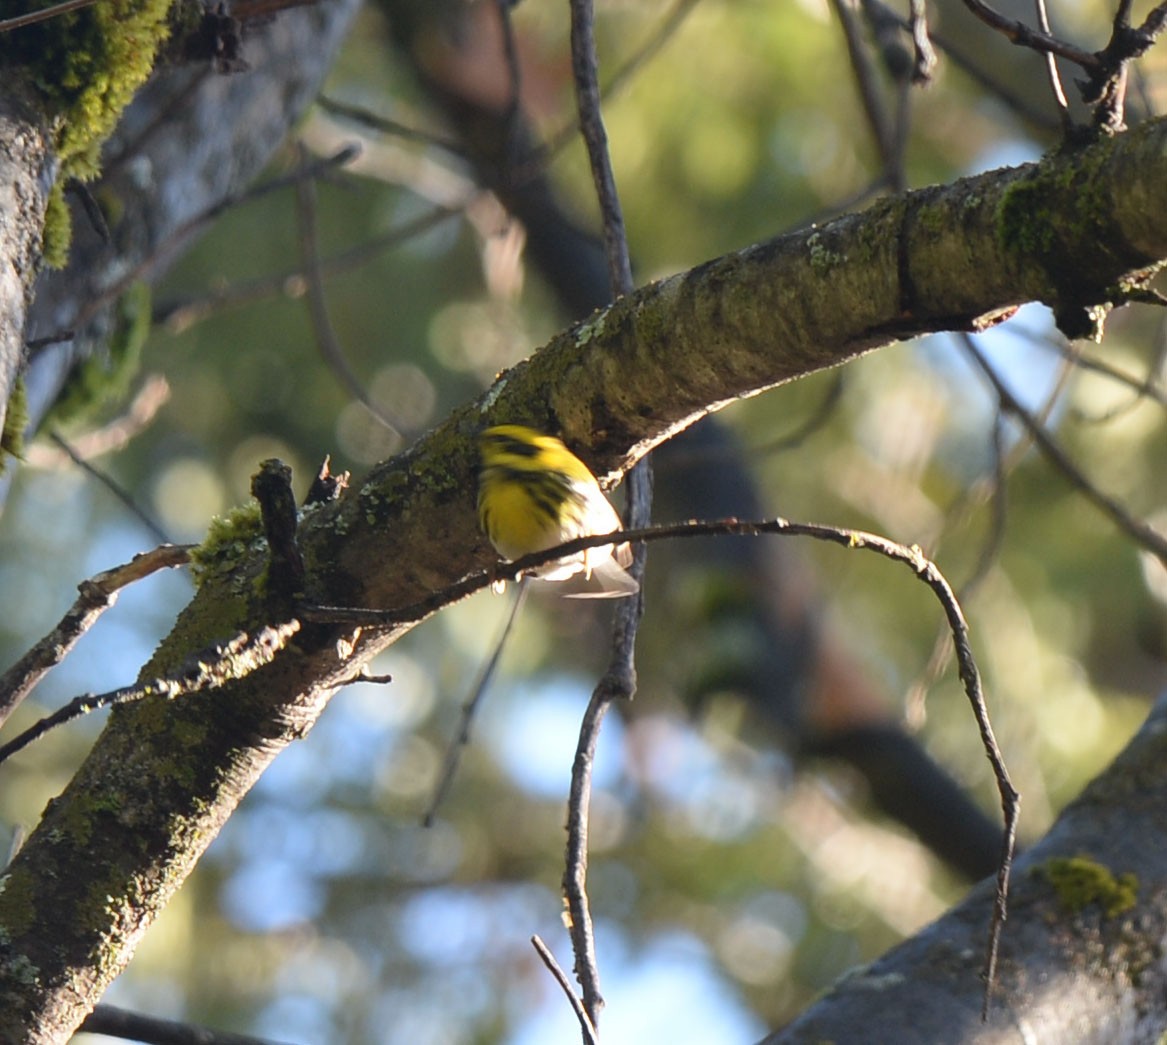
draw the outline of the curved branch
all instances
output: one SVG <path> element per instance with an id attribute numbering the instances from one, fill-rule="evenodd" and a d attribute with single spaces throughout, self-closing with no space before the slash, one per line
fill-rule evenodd
<path id="1" fill-rule="evenodd" d="M 965 6 L 978 18 L 988 26 L 1000 32 L 1013 44 L 1030 48 L 1039 53 L 1060 56 L 1078 65 L 1087 72 L 1097 69 L 1101 63 L 1098 56 L 1059 39 L 1044 31 L 1034 29 L 1022 22 L 1003 15 L 983 0 L 964 0 Z"/>

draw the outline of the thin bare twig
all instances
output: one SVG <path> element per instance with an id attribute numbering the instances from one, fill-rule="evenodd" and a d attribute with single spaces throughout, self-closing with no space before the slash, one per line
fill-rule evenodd
<path id="1" fill-rule="evenodd" d="M 601 723 L 613 701 L 633 698 L 636 686 L 634 659 L 635 641 L 644 605 L 643 588 L 616 608 L 613 617 L 611 661 L 594 690 L 582 722 L 573 768 L 568 806 L 566 859 L 563 883 L 570 923 L 568 928 L 575 956 L 575 973 L 582 989 L 582 1004 L 594 1029 L 603 1005 L 586 882 L 591 774 Z M 613 299 L 631 292 L 634 288 L 625 228 L 601 111 L 592 0 L 571 0 L 571 45 L 573 74 L 581 132 L 585 142 L 602 220 L 609 278 Z M 627 479 L 627 521 L 630 528 L 647 524 L 651 516 L 652 488 L 651 460 L 645 457 L 632 470 Z M 645 548 L 637 547 L 630 572 L 639 582 L 644 576 Z"/>
<path id="2" fill-rule="evenodd" d="M 404 140 L 439 148 L 460 159 L 465 159 L 467 153 L 458 141 L 433 131 L 414 127 L 368 109 L 321 95 L 316 102 L 325 113 L 347 119 L 367 129 Z"/>
<path id="3" fill-rule="evenodd" d="M 881 166 L 890 185 L 901 189 L 903 184 L 902 164 L 896 149 L 897 136 L 893 121 L 884 103 L 879 79 L 856 12 L 849 0 L 834 0 L 834 8 L 844 35 L 850 66 L 856 81 L 859 96 L 880 156 Z"/>
<path id="4" fill-rule="evenodd" d="M 188 657 L 177 673 L 97 695 L 88 694 L 75 698 L 66 705 L 40 720 L 8 742 L 0 746 L 0 764 L 54 728 L 74 720 L 94 710 L 137 702 L 148 697 L 162 696 L 169 700 L 215 688 L 243 676 L 272 661 L 276 655 L 300 629 L 300 621 L 292 620 L 282 624 L 264 627 L 253 635 L 241 633 L 226 643 L 217 643 Z"/>
<path id="5" fill-rule="evenodd" d="M 909 16 L 914 52 L 914 59 L 911 78 L 913 84 L 922 85 L 930 82 L 937 62 L 937 58 L 931 42 L 924 0 L 909 0 Z"/>
<path id="6" fill-rule="evenodd" d="M 1118 502 L 1102 492 L 1096 484 L 1083 473 L 1041 423 L 1012 393 L 986 359 L 970 335 L 960 334 L 962 342 L 989 381 L 1004 409 L 1018 419 L 1045 456 L 1067 480 L 1118 527 L 1138 544 L 1167 564 L 1167 537 L 1143 521 L 1136 518 Z"/>
<path id="7" fill-rule="evenodd" d="M 996 561 L 1005 536 L 1008 511 L 1008 500 L 1005 487 L 1008 474 L 1019 456 L 1012 461 L 1007 461 L 1005 452 L 1003 419 L 999 412 L 994 419 L 992 438 L 993 473 L 990 499 L 991 509 L 991 519 L 989 532 L 970 574 L 962 585 L 958 595 L 963 602 L 976 591 L 987 577 L 992 564 Z M 1051 398 L 1049 408 L 1053 408 Z"/>
<path id="8" fill-rule="evenodd" d="M 301 266 L 286 271 L 213 289 L 208 294 L 161 304 L 154 310 L 153 323 L 166 326 L 172 333 L 180 333 L 232 306 L 253 303 L 283 294 L 296 298 L 305 292 L 307 275 Z M 439 206 L 351 248 L 319 259 L 321 277 L 327 278 L 348 272 L 368 263 L 389 249 L 425 232 L 462 212 Z"/>
<path id="9" fill-rule="evenodd" d="M 121 297 L 135 283 L 144 277 L 161 257 L 169 257 L 177 244 L 200 230 L 228 210 L 294 184 L 306 178 L 312 178 L 329 169 L 347 164 L 360 150 L 354 146 L 346 146 L 330 156 L 314 160 L 290 172 L 240 192 L 229 193 L 196 215 L 179 225 L 155 251 L 142 259 L 79 309 L 69 325 L 69 329 L 80 330 L 111 301 Z M 57 334 L 50 343 L 60 339 Z"/>
<path id="10" fill-rule="evenodd" d="M 986 486 L 991 511 L 989 529 L 970 574 L 957 590 L 957 598 L 965 605 L 987 577 L 998 555 L 1005 536 L 1007 511 L 1006 480 L 1009 472 L 1021 456 L 1019 444 L 1007 463 L 1004 450 L 1004 414 L 999 410 L 995 413 L 992 438 L 993 464 L 991 480 L 979 480 L 945 513 L 947 519 L 960 521 L 984 500 Z M 904 701 L 904 718 L 910 729 L 922 729 L 926 719 L 926 699 L 929 688 L 945 671 L 951 659 L 952 652 L 946 628 L 941 627 L 926 666 L 908 689 Z M 1024 439 L 1024 447 L 1029 446 L 1029 439 Z"/>
<path id="11" fill-rule="evenodd" d="M 580 119 L 580 129 L 586 146 L 603 224 L 609 276 L 614 298 L 629 292 L 634 288 L 623 217 L 608 150 L 608 139 L 601 112 L 596 58 L 593 9 L 589 0 L 571 0 L 572 65 Z"/>
<path id="12" fill-rule="evenodd" d="M 31 355 L 51 346 L 72 340 L 77 334 L 74 330 L 66 329 L 41 337 L 27 340 L 25 344 L 27 352 Z"/>
<path id="13" fill-rule="evenodd" d="M 82 1032 L 120 1038 L 153 1045 L 282 1045 L 273 1040 L 217 1030 L 129 1011 L 103 1003 L 96 1006 L 78 1029 Z"/>
<path id="14" fill-rule="evenodd" d="M 178 240 L 210 223 L 226 211 L 246 203 L 251 202 L 306 180 L 314 180 L 332 170 L 343 167 L 352 161 L 359 153 L 359 146 L 347 145 L 328 156 L 307 159 L 293 170 L 239 192 L 229 193 L 181 225 L 172 236 L 172 240 Z"/>
<path id="15" fill-rule="evenodd" d="M 1064 126 L 1067 130 L 1071 125 L 1071 120 L 1068 103 L 1054 55 L 1047 52 L 1044 56 L 1050 86 Z M 1036 16 L 1040 30 L 1047 34 L 1052 33 L 1045 0 L 1034 0 Z"/>
<path id="16" fill-rule="evenodd" d="M 1107 360 L 1079 351 L 1076 345 L 1065 343 L 1056 338 L 1040 338 L 1034 340 L 1055 351 L 1078 369 L 1096 373 L 1131 390 L 1134 394 L 1129 406 L 1133 406 L 1147 398 L 1161 407 L 1167 408 L 1167 390 L 1163 388 L 1162 377 L 1153 366 L 1146 375 L 1141 377 L 1123 370 Z M 1085 421 L 1108 420 L 1110 416 L 1100 419 L 1081 415 Z"/>
<path id="17" fill-rule="evenodd" d="M 50 19 L 91 5 L 98 0 L 64 0 L 47 8 L 28 13 L 8 19 L 0 20 L 0 34 Z"/>
<path id="18" fill-rule="evenodd" d="M 929 36 L 931 43 L 941 50 L 952 64 L 959 68 L 974 81 L 1035 127 L 1044 130 L 1057 130 L 1059 124 L 1049 119 L 1044 112 L 1035 107 L 1030 99 L 1013 91 L 1005 84 L 997 80 L 990 71 L 982 67 L 982 63 L 966 55 L 942 34 L 932 31 Z M 911 19 L 904 16 L 881 0 L 863 0 L 865 8 L 877 10 L 909 32 L 913 29 Z"/>
<path id="19" fill-rule="evenodd" d="M 0 725 L 11 713 L 51 669 L 62 661 L 103 612 L 115 603 L 120 589 L 159 570 L 180 566 L 188 562 L 191 545 L 165 545 L 134 557 L 132 561 L 99 574 L 78 585 L 80 597 L 51 632 L 43 638 L 0 677 Z"/>
<path id="20" fill-rule="evenodd" d="M 84 458 L 57 431 L 51 431 L 49 437 L 71 461 L 112 493 L 118 501 L 148 529 L 153 537 L 163 544 L 170 544 L 169 538 L 158 523 L 153 519 L 136 503 L 131 494 L 107 473 Z"/>
<path id="21" fill-rule="evenodd" d="M 394 435 L 403 440 L 404 436 L 400 426 L 370 397 L 364 385 L 352 369 L 332 325 L 325 296 L 316 230 L 316 195 L 314 178 L 307 177 L 297 180 L 296 185 L 301 263 L 307 282 L 307 302 L 318 350 L 327 367 L 339 381 L 343 388 L 367 409 L 370 414 Z"/>
<path id="22" fill-rule="evenodd" d="M 567 976 L 544 941 L 537 935 L 533 935 L 530 940 L 536 952 L 567 997 L 579 1021 L 584 1038 L 585 1045 L 598 1045 L 597 1033 L 579 999 L 572 988 Z"/>
<path id="23" fill-rule="evenodd" d="M 463 705 L 458 729 L 448 748 L 439 779 L 429 806 L 423 815 L 422 824 L 427 828 L 432 826 L 438 809 L 445 797 L 457 771 L 461 754 L 469 741 L 472 722 L 483 697 L 490 684 L 521 608 L 529 591 L 528 578 L 523 578 L 517 587 L 517 592 L 503 627 L 495 643 L 491 654 L 483 666 Z"/>
<path id="24" fill-rule="evenodd" d="M 1058 55 L 1078 65 L 1087 72 L 1101 68 L 1100 58 L 1095 53 L 1089 52 L 1054 37 L 1048 33 L 1033 29 L 1020 21 L 1004 16 L 983 0 L 964 0 L 965 6 L 986 25 L 1002 33 L 1011 43 L 1029 48 L 1040 53 Z"/>
<path id="25" fill-rule="evenodd" d="M 574 954 L 574 972 L 582 990 L 582 1005 L 592 1026 L 596 1026 L 604 1001 L 600 988 L 593 926 L 587 892 L 588 840 L 589 836 L 592 769 L 602 723 L 613 700 L 631 698 L 631 689 L 617 681 L 615 673 L 609 667 L 595 687 L 582 719 L 572 769 L 568 802 L 566 858 L 563 885 L 567 911 L 567 926 Z M 642 595 L 636 594 L 627 601 L 639 602 Z"/>
<path id="26" fill-rule="evenodd" d="M 785 434 L 748 448 L 747 455 L 751 459 L 760 454 L 765 455 L 789 452 L 800 447 L 828 423 L 841 402 L 846 385 L 843 371 L 839 370 L 832 377 L 831 382 L 823 398 L 804 421 Z"/>
<path id="27" fill-rule="evenodd" d="M 649 39 L 622 64 L 603 87 L 601 93 L 602 100 L 609 101 L 618 94 L 638 71 L 658 53 L 679 29 L 700 0 L 677 0 L 663 17 L 659 26 Z M 538 177 L 552 159 L 573 142 L 580 129 L 578 113 L 575 118 L 548 137 L 545 143 L 536 150 L 533 158 L 510 173 L 512 184 L 522 185 Z"/>
<path id="28" fill-rule="evenodd" d="M 745 456 L 752 460 L 758 457 L 781 454 L 800 448 L 830 421 L 841 401 L 846 384 L 844 370 L 838 370 L 833 373 L 830 385 L 822 399 L 805 419 L 796 424 L 791 431 L 766 441 L 748 446 L 745 451 Z M 683 465 L 724 460 L 737 451 L 727 446 L 712 446 L 700 449 L 696 448 L 672 454 L 663 467 L 666 472 Z"/>
<path id="29" fill-rule="evenodd" d="M 886 171 L 881 170 L 873 180 L 846 196 L 801 217 L 783 231 L 790 232 L 797 232 L 809 230 L 816 225 L 822 224 L 854 209 L 862 209 L 863 205 L 881 195 L 890 185 Z"/>
<path id="30" fill-rule="evenodd" d="M 1124 124 L 1125 98 L 1128 78 L 1126 61 L 1120 61 L 1119 66 L 1107 75 L 1095 77 L 1091 89 L 1097 96 L 1099 103 L 1097 118 L 1098 125 L 1120 130 Z M 1109 56 L 1120 40 L 1128 40 L 1131 35 L 1130 16 L 1133 0 L 1118 0 L 1112 25 L 1111 38 L 1104 53 Z"/>
<path id="31" fill-rule="evenodd" d="M 98 428 L 84 432 L 70 440 L 71 449 L 85 461 L 122 449 L 152 423 L 158 412 L 170 399 L 171 390 L 166 378 L 159 374 L 152 374 L 147 376 L 128 406 L 122 414 Z M 26 449 L 26 462 L 32 468 L 51 469 L 65 467 L 73 458 L 63 450 L 54 450 L 39 441 Z"/>
<path id="32" fill-rule="evenodd" d="M 1122 129 L 1126 87 L 1130 62 L 1146 52 L 1167 25 L 1167 3 L 1161 3 L 1151 10 L 1141 26 L 1134 28 L 1129 23 L 1129 5 L 1120 3 L 1115 16 L 1111 38 L 1102 50 L 1088 52 L 1055 37 L 1044 29 L 1036 30 L 997 11 L 984 0 L 964 0 L 965 6 L 986 24 L 1000 32 L 1013 43 L 1048 56 L 1059 56 L 1076 64 L 1088 74 L 1079 84 L 1081 95 L 1086 104 L 1096 105 L 1095 127 L 1105 131 L 1116 132 Z"/>
<path id="33" fill-rule="evenodd" d="M 632 543 L 704 536 L 740 536 L 777 535 L 804 536 L 835 543 L 858 546 L 866 544 L 869 536 L 882 541 L 865 532 L 820 524 L 795 522 L 778 517 L 764 520 L 725 519 L 710 521 L 691 521 L 623 529 L 610 534 L 582 536 L 549 549 L 497 564 L 488 569 L 471 574 L 406 606 L 390 610 L 359 607 L 335 606 L 305 602 L 298 607 L 298 616 L 307 621 L 375 627 L 389 627 L 422 620 L 452 603 L 493 585 L 515 582 L 551 562 L 571 557 L 586 549 L 627 541 Z"/>
<path id="34" fill-rule="evenodd" d="M 625 60 L 602 88 L 602 101 L 609 101 L 624 88 L 642 67 L 659 53 L 679 29 L 700 0 L 676 0 L 673 6 L 664 14 L 659 25 L 649 38 Z M 573 132 L 578 128 L 574 126 L 569 130 Z"/>
<path id="35" fill-rule="evenodd" d="M 992 438 L 993 452 L 993 474 L 989 481 L 980 480 L 947 508 L 944 514 L 948 526 L 960 525 L 987 497 L 991 500 L 992 511 L 990 527 L 972 570 L 956 591 L 961 604 L 967 603 L 987 575 L 996 557 L 1005 535 L 1006 495 L 1006 479 L 1019 464 L 1032 445 L 1032 438 L 1023 431 L 1006 455 L 1004 443 L 1004 423 L 1006 411 L 999 403 L 994 418 Z M 941 629 L 926 667 L 909 689 L 905 701 L 905 720 L 915 728 L 922 728 L 926 715 L 924 706 L 928 688 L 942 675 L 951 658 L 951 652 L 945 631 Z M 1038 422 L 1044 424 L 1052 414 L 1073 373 L 1073 368 L 1068 358 L 1036 415 Z M 1035 338 L 1043 342 L 1054 340 L 1048 337 Z"/>
<path id="36" fill-rule="evenodd" d="M 93 194 L 85 183 L 75 179 L 70 179 L 66 185 L 64 190 L 68 196 L 76 200 L 84 212 L 86 219 L 103 244 L 109 244 L 112 237 L 106 218 Z"/>

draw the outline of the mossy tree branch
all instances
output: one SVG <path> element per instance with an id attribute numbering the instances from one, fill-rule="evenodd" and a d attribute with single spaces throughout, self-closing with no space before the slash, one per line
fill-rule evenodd
<path id="1" fill-rule="evenodd" d="M 1167 121 L 1029 167 L 996 172 L 882 201 L 864 213 L 748 248 L 636 292 L 561 335 L 397 458 L 380 465 L 338 501 L 308 512 L 297 534 L 310 601 L 355 606 L 405 607 L 495 559 L 475 527 L 473 435 L 485 421 L 518 420 L 561 432 L 597 472 L 613 479 L 659 440 L 726 402 L 847 360 L 881 345 L 938 330 L 977 328 L 1025 301 L 1044 300 L 1065 316 L 1082 316 L 1123 300 L 1167 257 Z M 272 663 L 219 689 L 173 702 L 148 701 L 115 714 L 90 756 L 11 866 L 0 890 L 0 1040 L 58 1041 L 83 1017 L 254 780 L 279 750 L 309 729 L 333 690 L 410 624 L 378 633 L 311 624 Z M 266 550 L 251 530 L 206 570 L 200 589 L 141 676 L 166 676 L 193 651 L 286 620 L 288 608 L 265 584 Z"/>
<path id="2" fill-rule="evenodd" d="M 175 54 L 158 57 L 158 47 L 172 29 L 174 51 L 205 12 L 200 0 L 104 0 L 94 12 L 0 35 L 0 68 L 7 74 L 0 96 L 0 116 L 0 189 L 6 221 L 0 233 L 0 258 L 8 275 L 0 285 L 0 420 L 4 417 L 18 373 L 25 369 L 30 424 L 35 429 L 73 365 L 87 358 L 95 344 L 117 340 L 118 303 L 135 279 L 146 285 L 159 277 L 176 254 L 175 236 L 192 239 L 188 221 L 252 183 L 315 94 L 357 7 L 357 0 L 334 0 L 286 12 L 248 28 L 243 51 L 247 72 L 225 75 L 208 59 L 173 62 Z M 92 177 L 100 167 L 100 192 L 114 236 L 103 239 L 87 220 L 69 221 L 69 208 L 59 188 L 68 177 Z M 40 258 L 53 244 L 69 258 L 65 269 L 45 269 Z M 24 341 L 46 338 L 54 342 L 27 360 Z M 123 118 L 106 146 L 99 166 L 94 153 L 119 116 Z M 53 87 L 55 76 L 71 76 L 72 88 Z M 143 186 L 136 172 L 150 169 L 150 185 Z M 71 57 L 54 64 L 49 53 Z M 40 32 L 40 44 L 26 34 Z"/>
<path id="3" fill-rule="evenodd" d="M 6 76 L 0 104 L 1 184 L 6 187 L 4 234 L 0 241 L 0 256 L 6 276 L 0 295 L 0 430 L 24 359 L 23 340 L 27 309 L 43 256 L 60 265 L 67 255 L 67 210 L 62 203 L 63 182 L 70 178 L 91 178 L 96 174 L 98 151 L 132 97 L 151 72 L 158 49 L 171 31 L 167 16 L 173 0 L 112 0 L 0 35 L 0 67 Z"/>

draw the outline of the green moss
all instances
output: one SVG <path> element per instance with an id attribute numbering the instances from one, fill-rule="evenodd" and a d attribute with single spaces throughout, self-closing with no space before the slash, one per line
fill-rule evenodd
<path id="1" fill-rule="evenodd" d="M 951 216 L 949 211 L 942 206 L 932 204 L 920 207 L 915 214 L 916 223 L 921 230 L 933 236 L 942 235 L 948 231 L 951 226 Z M 963 202 L 967 205 L 967 200 Z"/>
<path id="2" fill-rule="evenodd" d="M 203 0 L 178 0 L 178 2 L 172 2 L 167 13 L 169 24 L 168 36 L 171 41 L 185 42 L 187 38 L 196 33 L 207 14 L 208 6 L 204 5 Z"/>
<path id="3" fill-rule="evenodd" d="M 0 880 L 0 919 L 9 938 L 17 938 L 26 933 L 32 924 L 36 908 L 35 897 L 35 888 L 28 874 L 9 873 Z"/>
<path id="4" fill-rule="evenodd" d="M 169 12 L 173 0 L 104 0 L 97 4 L 57 16 L 0 37 L 0 64 L 20 67 L 31 85 L 39 92 L 55 122 L 56 145 L 63 177 L 89 178 L 98 173 L 98 149 L 114 127 L 123 108 L 152 71 L 157 50 L 170 31 Z M 49 7 L 53 0 L 33 0 L 17 6 L 26 11 Z M 15 9 L 5 14 L 22 13 Z"/>
<path id="5" fill-rule="evenodd" d="M 18 375 L 6 408 L 3 428 L 0 432 L 0 476 L 4 473 L 8 457 L 22 458 L 24 448 L 24 436 L 30 421 L 28 410 L 27 391 L 23 375 Z"/>
<path id="6" fill-rule="evenodd" d="M 83 846 L 88 845 L 93 836 L 99 815 L 116 816 L 120 811 L 116 803 L 108 797 L 99 797 L 91 794 L 82 800 L 64 805 L 61 809 L 62 815 L 57 824 L 58 837 Z"/>
<path id="7" fill-rule="evenodd" d="M 47 426 L 64 425 L 87 419 L 102 406 L 123 400 L 128 394 L 133 380 L 139 371 L 141 352 L 151 327 L 151 292 L 147 283 L 140 282 L 133 285 L 118 301 L 114 315 L 114 328 L 106 344 L 75 368 L 70 374 L 46 420 Z"/>
<path id="8" fill-rule="evenodd" d="M 63 182 L 59 179 L 50 191 L 46 204 L 46 210 L 42 235 L 42 259 L 47 266 L 54 269 L 64 268 L 67 263 L 72 231 L 71 213 L 64 199 Z"/>
<path id="9" fill-rule="evenodd" d="M 170 11 L 175 0 L 103 0 L 99 3 L 0 35 L 0 67 L 23 74 L 26 83 L 39 94 L 51 123 L 58 162 L 56 182 L 49 196 L 42 240 L 44 261 L 49 267 L 60 268 L 66 263 L 72 228 L 60 187 L 70 178 L 90 180 L 99 172 L 99 151 L 127 104 L 152 71 L 158 50 L 171 31 Z M 29 0 L 6 6 L 5 15 L 14 15 L 49 7 L 55 0 Z M 194 6 L 183 1 L 179 6 Z"/>
<path id="10" fill-rule="evenodd" d="M 1111 141 L 1104 141 L 1086 149 L 1055 156 L 1028 170 L 1002 196 L 996 215 L 997 234 L 1002 247 L 1016 256 L 1018 265 L 1041 267 L 1051 288 L 1042 298 L 1053 307 L 1059 327 L 1069 338 L 1099 338 L 1105 317 L 1118 299 L 1108 291 L 1099 292 L 1093 274 L 1099 265 L 1130 270 L 1132 261 L 1121 246 L 1122 238 L 1112 224 L 1111 180 L 1106 169 L 1114 151 Z M 1093 265 L 1082 266 L 1083 249 L 1092 251 Z"/>
<path id="11" fill-rule="evenodd" d="M 1043 256 L 1053 250 L 1057 239 L 1049 208 L 1049 189 L 1044 178 L 1023 179 L 1008 189 L 1003 196 L 997 214 L 997 231 L 1003 246 L 1008 250 Z"/>
<path id="12" fill-rule="evenodd" d="M 258 502 L 252 501 L 244 505 L 236 507 L 224 515 L 214 517 L 203 542 L 191 552 L 191 572 L 196 585 L 201 585 L 211 572 L 230 572 L 253 548 L 256 542 L 263 537 L 263 524 Z"/>
<path id="13" fill-rule="evenodd" d="M 1103 224 L 1111 208 L 1108 202 L 1110 181 L 1106 169 L 1114 149 L 1100 146 L 1062 158 L 1057 156 L 1034 167 L 1005 191 L 997 210 L 997 231 L 1001 244 L 1007 250 L 1026 254 L 1045 265 L 1058 284 L 1072 283 L 1073 266 L 1078 265 L 1078 255 L 1071 249 L 1072 245 L 1088 241 L 1106 242 Z"/>
<path id="14" fill-rule="evenodd" d="M 1138 882 L 1136 875 L 1128 872 L 1116 877 L 1110 869 L 1085 855 L 1073 857 L 1055 857 L 1034 868 L 1031 873 L 1047 881 L 1053 888 L 1063 908 L 1075 915 L 1091 904 L 1100 905 L 1107 916 L 1113 917 L 1132 909 L 1137 902 Z"/>

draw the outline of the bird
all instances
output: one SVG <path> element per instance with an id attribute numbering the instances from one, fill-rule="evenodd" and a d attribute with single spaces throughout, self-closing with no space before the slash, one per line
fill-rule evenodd
<path id="1" fill-rule="evenodd" d="M 560 439 L 521 424 L 505 424 L 488 427 L 479 436 L 480 467 L 477 504 L 480 525 L 497 552 L 508 561 L 548 549 L 578 537 L 613 532 L 621 528 L 620 518 L 585 464 Z M 640 585 L 627 571 L 633 559 L 630 545 L 626 542 L 587 549 L 537 568 L 532 575 L 545 582 L 563 582 L 581 573 L 597 587 L 566 594 L 574 598 L 618 598 L 636 594 Z"/>

